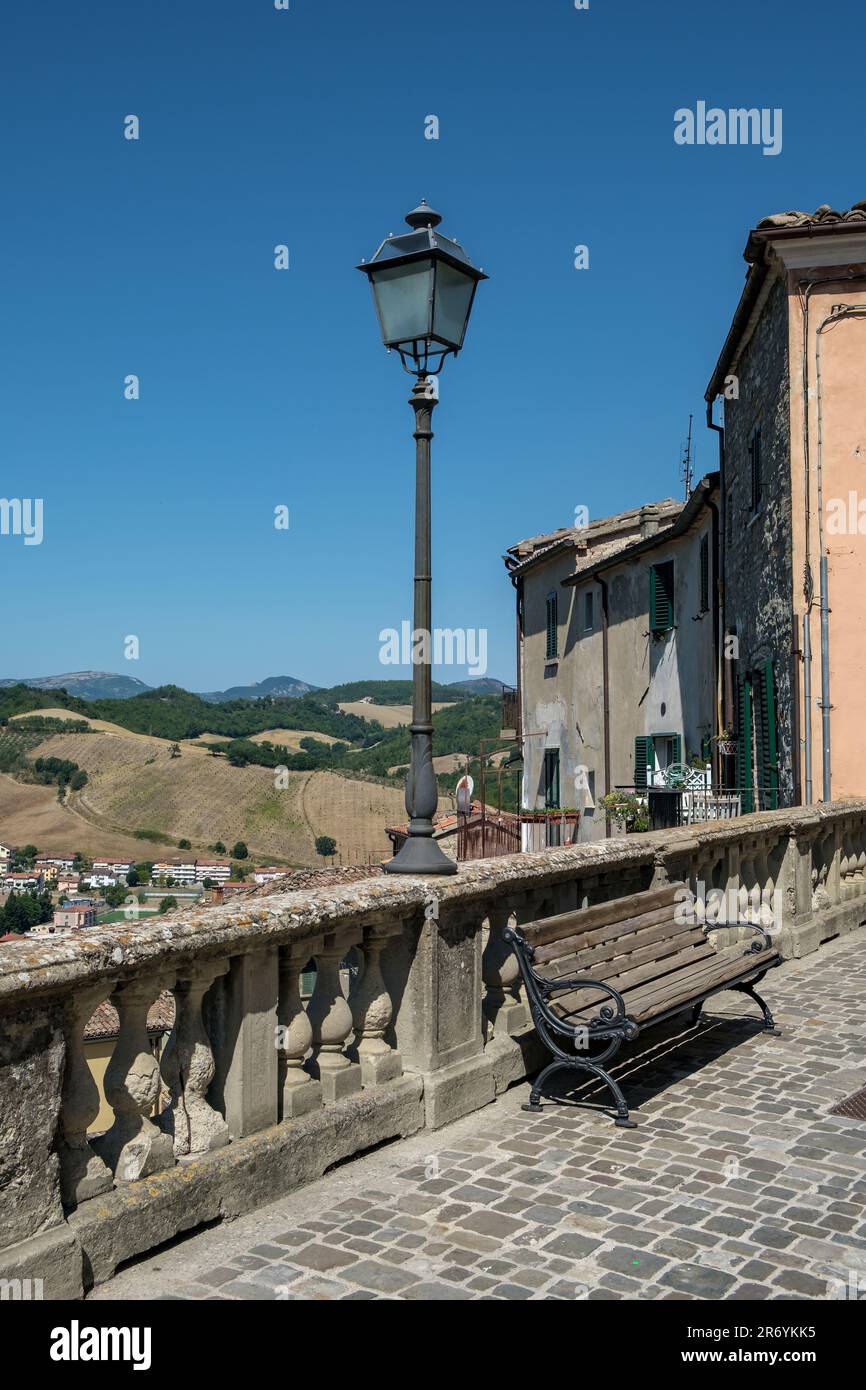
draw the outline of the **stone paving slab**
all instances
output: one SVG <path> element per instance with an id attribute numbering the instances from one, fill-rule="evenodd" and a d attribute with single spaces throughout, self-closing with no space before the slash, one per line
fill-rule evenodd
<path id="1" fill-rule="evenodd" d="M 866 1082 L 866 934 L 860 933 L 770 973 L 762 987 L 784 1032 L 780 1039 L 757 1031 L 752 1004 L 730 993 L 711 1000 L 698 1027 L 657 1029 L 617 1070 L 640 1128 L 617 1131 L 608 1117 L 584 1105 L 548 1103 L 540 1116 L 521 1112 L 529 1086 L 519 1084 L 492 1105 L 440 1130 L 396 1142 L 331 1172 L 318 1182 L 250 1215 L 194 1235 L 129 1267 L 91 1293 L 91 1299 L 405 1299 L 409 1300 L 814 1299 L 866 1296 L 866 1123 L 829 1115 L 830 1106 Z"/>

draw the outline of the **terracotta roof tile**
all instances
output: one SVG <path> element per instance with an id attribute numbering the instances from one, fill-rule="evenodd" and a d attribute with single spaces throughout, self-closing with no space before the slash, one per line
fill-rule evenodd
<path id="1" fill-rule="evenodd" d="M 86 1041 L 112 1038 L 117 1036 L 119 1028 L 119 1020 L 117 1009 L 107 1000 L 100 1004 L 85 1027 L 84 1036 Z M 149 1011 L 147 1019 L 147 1028 L 150 1033 L 169 1032 L 173 1026 L 175 1013 L 173 997 L 169 991 L 162 991 Z"/>

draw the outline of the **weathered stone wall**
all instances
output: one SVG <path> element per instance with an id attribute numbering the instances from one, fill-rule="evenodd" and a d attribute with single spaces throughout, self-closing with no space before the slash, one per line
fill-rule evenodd
<path id="1" fill-rule="evenodd" d="M 792 561 L 788 304 L 784 281 L 774 281 L 758 323 L 735 368 L 739 398 L 725 401 L 725 609 L 727 630 L 736 629 L 739 646 L 738 672 L 745 674 L 770 659 L 773 663 L 777 696 L 780 805 L 794 804 L 794 757 Z M 762 497 L 756 513 L 751 510 L 751 470 L 749 446 L 754 427 L 761 428 Z"/>
<path id="2" fill-rule="evenodd" d="M 472 862 L 450 880 L 371 878 L 364 881 L 179 912 L 157 923 L 105 925 L 59 941 L 0 943 L 0 1278 L 43 1278 L 47 1298 L 77 1297 L 91 1283 L 109 1278 L 118 1264 L 204 1222 L 248 1211 L 324 1174 L 331 1164 L 387 1140 L 448 1123 L 486 1104 L 541 1063 L 505 929 L 675 881 L 733 892 L 739 920 L 769 924 L 783 956 L 807 954 L 828 938 L 866 924 L 866 800 L 760 814 L 562 849 Z M 104 1087 L 116 1121 L 106 1136 L 88 1142 L 88 1128 L 100 1105 L 80 1046 L 85 1025 L 98 1001 L 109 997 L 119 1011 L 119 1035 Z M 145 1032 L 148 1006 L 163 988 L 174 992 L 175 1026 L 159 1065 L 172 1102 L 155 1124 L 151 1116 L 159 1072 Z M 318 972 L 312 999 L 302 1000 L 297 979 L 312 955 Z M 347 991 L 340 967 L 352 951 L 363 959 Z"/>

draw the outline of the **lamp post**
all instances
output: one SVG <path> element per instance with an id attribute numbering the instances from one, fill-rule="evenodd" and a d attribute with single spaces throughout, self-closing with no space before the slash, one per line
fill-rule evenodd
<path id="1" fill-rule="evenodd" d="M 394 873 L 429 874 L 455 873 L 457 868 L 432 837 L 438 795 L 432 760 L 432 668 L 430 462 L 431 420 L 437 397 L 430 375 L 438 375 L 448 354 L 457 355 L 462 347 L 477 285 L 487 276 L 470 262 L 462 246 L 435 230 L 442 219 L 424 200 L 405 219 L 412 231 L 385 239 L 371 260 L 358 266 L 369 278 L 385 348 L 398 351 L 404 370 L 416 378 L 410 401 L 415 416 L 416 472 L 413 663 L 413 694 L 410 769 L 406 779 L 405 800 L 409 819 L 408 838 L 384 871 Z"/>

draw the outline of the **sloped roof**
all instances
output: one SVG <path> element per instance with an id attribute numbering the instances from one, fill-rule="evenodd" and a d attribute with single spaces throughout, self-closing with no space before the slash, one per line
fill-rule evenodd
<path id="1" fill-rule="evenodd" d="M 673 524 L 685 504 L 669 497 L 661 500 L 592 521 L 583 527 L 559 528 L 554 532 L 526 539 L 509 548 L 503 559 L 510 574 L 517 575 L 551 558 L 556 554 L 572 549 L 576 552 L 576 569 L 594 568 L 600 561 L 619 552 L 640 537 L 642 524 L 649 519 L 655 520 L 661 531 Z"/>
<path id="2" fill-rule="evenodd" d="M 767 248 L 773 242 L 800 236 L 826 237 L 866 227 L 866 200 L 859 200 L 846 210 L 837 210 L 824 203 L 813 212 L 791 210 L 770 214 L 761 219 L 749 234 L 743 255 L 749 266 L 744 286 L 721 352 L 705 392 L 705 399 L 711 403 L 721 392 L 725 376 L 747 331 L 768 273 Z"/>
<path id="3" fill-rule="evenodd" d="M 758 221 L 756 230 L 761 230 L 766 228 L 820 226 L 844 222 L 866 221 L 866 199 L 853 204 L 849 209 L 840 211 L 832 208 L 827 204 L 822 204 L 812 213 L 794 210 L 771 214 Z"/>

